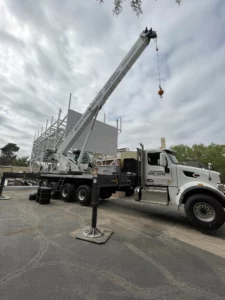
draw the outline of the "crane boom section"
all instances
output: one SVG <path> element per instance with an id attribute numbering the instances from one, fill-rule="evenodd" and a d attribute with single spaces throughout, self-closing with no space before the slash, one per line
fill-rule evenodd
<path id="1" fill-rule="evenodd" d="M 151 29 L 149 30 L 146 28 L 141 34 L 140 36 L 123 60 L 103 87 L 88 107 L 86 111 L 80 118 L 66 137 L 62 144 L 58 147 L 57 153 L 61 153 L 65 155 L 75 142 L 80 136 L 85 128 L 89 125 L 94 116 L 95 116 L 105 103 L 109 97 L 133 65 L 144 50 L 149 44 L 150 40 L 157 37 L 156 32 Z"/>

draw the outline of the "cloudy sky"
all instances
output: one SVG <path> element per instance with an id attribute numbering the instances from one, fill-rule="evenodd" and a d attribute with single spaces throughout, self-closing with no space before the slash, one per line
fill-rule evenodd
<path id="1" fill-rule="evenodd" d="M 56 118 L 60 107 L 65 115 L 67 111 L 69 92 L 73 94 L 71 108 L 82 113 L 108 79 L 137 39 L 142 30 L 147 26 L 157 30 L 162 88 L 166 91 L 162 99 L 158 95 L 158 82 L 156 46 L 153 40 L 103 107 L 98 119 L 103 120 L 105 112 L 110 124 L 114 125 L 117 117 L 121 116 L 123 120 L 122 132 L 119 137 L 119 147 L 127 147 L 134 149 L 139 146 L 139 142 L 143 142 L 146 147 L 160 147 L 160 137 L 166 137 L 167 146 L 183 143 L 190 145 L 194 143 L 225 143 L 225 34 L 225 0 L 183 0 L 180 6 L 173 0 L 143 0 L 143 14 L 138 19 L 129 5 L 129 0 L 125 1 L 123 13 L 118 17 L 112 16 L 113 0 L 106 0 L 101 5 L 95 0 L 0 0 L 0 148 L 9 142 L 15 142 L 20 148 L 20 155 L 30 154 L 34 133 L 38 131 L 52 115 Z"/>

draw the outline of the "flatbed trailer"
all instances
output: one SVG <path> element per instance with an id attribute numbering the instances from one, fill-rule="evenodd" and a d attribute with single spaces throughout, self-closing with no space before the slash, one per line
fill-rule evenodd
<path id="1" fill-rule="evenodd" d="M 66 202 L 71 202 L 78 201 L 82 205 L 89 205 L 91 200 L 92 187 L 94 175 L 86 173 L 78 172 L 72 172 L 72 174 L 56 173 L 18 173 L 4 172 L 1 179 L 0 192 L 0 197 L 2 196 L 2 192 L 5 184 L 5 180 L 11 178 L 35 179 L 39 186 L 46 186 L 52 188 L 52 198 L 57 198 L 59 197 Z M 132 194 L 137 183 L 137 177 L 135 173 L 128 172 L 126 173 L 115 174 L 111 175 L 99 174 L 97 176 L 99 191 L 99 198 L 103 200 L 111 197 L 114 192 L 118 191 L 125 191 L 127 196 Z"/>

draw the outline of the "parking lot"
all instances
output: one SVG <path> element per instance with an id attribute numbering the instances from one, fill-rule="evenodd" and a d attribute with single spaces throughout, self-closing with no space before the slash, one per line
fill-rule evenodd
<path id="1" fill-rule="evenodd" d="M 225 299 L 224 287 L 225 283 L 225 226 L 214 232 L 200 232 L 190 225 L 183 213 L 160 208 L 156 208 L 147 204 L 137 203 L 129 199 L 112 199 L 101 202 L 98 212 L 98 227 L 113 229 L 113 234 L 106 244 L 98 245 L 73 238 L 81 229 L 91 224 L 91 207 L 83 207 L 76 203 L 66 203 L 60 200 L 51 200 L 50 205 L 40 205 L 34 201 L 28 201 L 30 190 L 5 191 L 4 195 L 10 195 L 11 200 L 0 200 L 0 256 L 1 260 L 0 277 L 0 299 L 79 299 L 199 299 Z"/>

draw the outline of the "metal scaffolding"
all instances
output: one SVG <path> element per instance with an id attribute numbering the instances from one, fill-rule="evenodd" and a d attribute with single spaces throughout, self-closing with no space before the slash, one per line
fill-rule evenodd
<path id="1" fill-rule="evenodd" d="M 39 130 L 37 134 L 35 133 L 33 144 L 30 161 L 31 171 L 35 171 L 38 168 L 42 167 L 46 167 L 44 162 L 43 161 L 43 155 L 47 149 L 54 149 L 62 143 L 64 139 L 66 130 L 67 119 L 67 115 L 61 119 L 61 115 L 62 111 L 60 107 L 57 120 L 53 123 L 53 117 L 52 117 L 50 126 L 48 126 L 48 119 L 46 122 L 45 131 L 43 131 L 43 126 L 42 128 L 39 136 Z"/>
<path id="2" fill-rule="evenodd" d="M 57 120 L 53 123 L 53 117 L 52 115 L 50 126 L 48 120 L 46 121 L 45 130 L 42 126 L 41 131 L 38 131 L 37 135 L 35 132 L 34 139 L 31 153 L 30 164 L 30 172 L 37 172 L 41 170 L 50 170 L 53 164 L 50 164 L 44 161 L 44 154 L 47 149 L 53 150 L 57 148 L 63 141 L 65 137 L 67 124 L 67 120 L 68 114 L 62 118 L 62 110 L 60 107 L 58 114 Z M 121 116 L 116 121 L 118 132 L 118 134 L 121 133 Z M 95 153 L 95 156 L 98 161 L 104 160 L 105 154 L 98 153 L 100 154 Z M 69 112 L 71 101 L 72 94 L 71 93 L 69 99 L 68 112 Z M 104 123 L 105 121 L 105 115 L 104 117 Z"/>

